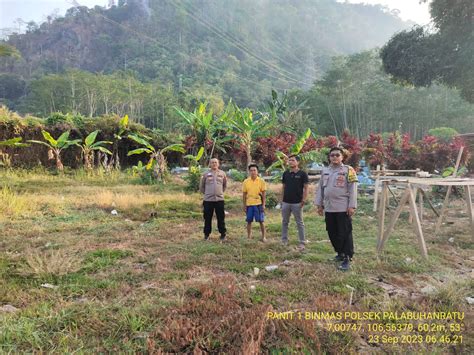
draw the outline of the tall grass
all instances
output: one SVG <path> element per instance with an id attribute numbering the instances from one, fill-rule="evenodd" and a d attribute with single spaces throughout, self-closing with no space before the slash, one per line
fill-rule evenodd
<path id="1" fill-rule="evenodd" d="M 0 189 L 0 217 L 19 217 L 28 214 L 31 210 L 29 206 L 28 200 L 26 196 L 19 194 L 15 194 L 9 186 L 5 185 Z"/>

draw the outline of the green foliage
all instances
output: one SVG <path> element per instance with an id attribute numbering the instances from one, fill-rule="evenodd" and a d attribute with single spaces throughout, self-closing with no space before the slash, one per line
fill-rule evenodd
<path id="1" fill-rule="evenodd" d="M 434 136 L 439 139 L 445 142 L 448 142 L 452 140 L 454 136 L 458 135 L 459 134 L 455 129 L 448 127 L 436 127 L 438 128 L 433 128 L 428 131 L 428 134 Z"/>
<path id="2" fill-rule="evenodd" d="M 186 188 L 190 191 L 196 192 L 199 191 L 200 186 L 200 182 L 202 171 L 201 164 L 200 166 L 199 162 L 203 156 L 204 152 L 204 147 L 201 147 L 196 155 L 186 155 L 184 158 L 191 161 L 188 174 L 184 177 L 188 184 Z"/>
<path id="3" fill-rule="evenodd" d="M 46 118 L 45 122 L 47 126 L 53 126 L 55 125 L 64 123 L 72 125 L 74 127 L 82 128 L 84 124 L 84 119 L 85 117 L 79 114 L 73 115 L 75 114 L 68 113 L 64 114 L 61 112 L 54 112 Z"/>
<path id="4" fill-rule="evenodd" d="M 278 205 L 279 201 L 278 196 L 272 191 L 267 191 L 266 196 L 266 203 L 265 203 L 267 208 L 274 208 Z"/>
<path id="5" fill-rule="evenodd" d="M 288 168 L 287 161 L 289 155 L 297 155 L 301 159 L 299 164 L 300 168 L 304 168 L 307 163 L 313 161 L 323 161 L 324 155 L 321 149 L 309 151 L 304 153 L 300 153 L 307 140 L 311 137 L 312 134 L 311 129 L 308 128 L 305 133 L 298 137 L 296 141 L 289 150 L 290 154 L 288 155 L 278 150 L 275 154 L 277 159 L 272 165 L 268 167 L 266 171 L 274 173 L 274 180 L 279 179 L 282 175 L 283 171 Z"/>
<path id="6" fill-rule="evenodd" d="M 100 151 L 105 154 L 112 155 L 111 151 L 104 146 L 107 144 L 112 144 L 112 141 L 96 141 L 97 136 L 100 130 L 96 130 L 92 132 L 84 139 L 84 144 L 80 145 L 82 152 L 84 161 L 84 165 L 87 171 L 92 169 L 92 164 L 91 160 L 92 160 L 94 151 Z"/>
<path id="7" fill-rule="evenodd" d="M 69 136 L 70 132 L 68 130 L 60 135 L 57 140 L 53 138 L 51 134 L 48 131 L 42 130 L 42 134 L 45 141 L 31 140 L 27 141 L 32 143 L 44 145 L 44 146 L 48 147 L 48 159 L 56 159 L 56 166 L 57 170 L 62 172 L 64 169 L 61 159 L 61 152 L 66 149 L 72 146 L 79 146 L 80 139 L 69 140 Z"/>
<path id="8" fill-rule="evenodd" d="M 401 86 L 391 82 L 390 78 L 383 70 L 378 50 L 373 50 L 342 57 L 336 57 L 327 71 L 309 92 L 299 92 L 297 102 L 306 102 L 303 114 L 308 115 L 307 126 L 313 129 L 317 129 L 318 134 L 341 137 L 344 130 L 349 130 L 352 134 L 360 139 L 367 136 L 371 133 L 400 131 L 404 133 L 409 133 L 412 139 L 421 139 L 430 128 L 449 125 L 460 132 L 469 132 L 474 131 L 474 107 L 463 100 L 457 91 L 440 85 L 433 85 L 428 88 L 415 88 L 411 86 Z"/>
<path id="9" fill-rule="evenodd" d="M 338 53 L 351 53 L 364 49 L 382 45 L 394 33 L 409 26 L 379 6 L 369 6 L 339 3 L 332 1 L 276 2 L 269 5 L 263 0 L 253 1 L 228 0 L 224 2 L 205 0 L 198 3 L 194 1 L 146 1 L 150 13 L 146 14 L 140 1 L 121 1 L 124 6 L 114 6 L 109 9 L 77 7 L 69 10 L 64 17 L 58 17 L 39 29 L 32 25 L 27 33 L 11 35 L 10 43 L 19 47 L 30 66 L 20 65 L 11 68 L 22 77 L 34 78 L 31 93 L 27 101 L 14 103 L 27 112 L 48 114 L 47 106 L 52 105 L 52 110 L 80 112 L 90 117 L 113 112 L 122 115 L 127 112 L 134 118 L 139 111 L 144 114 L 147 126 L 171 129 L 175 121 L 169 119 L 173 114 L 173 106 L 193 107 L 198 101 L 208 101 L 215 108 L 230 98 L 235 98 L 239 105 L 258 108 L 272 87 L 287 88 L 309 86 L 326 66 L 331 57 Z M 47 86 L 40 85 L 42 75 L 55 76 Z M 143 105 L 142 110 L 130 109 L 141 105 L 143 95 L 147 96 L 149 103 Z M 133 80 L 126 82 L 131 73 L 143 83 L 154 83 L 139 85 Z M 65 80 L 58 87 L 52 82 L 61 77 Z M 172 95 L 173 89 L 180 89 L 179 98 Z M 96 73 L 113 73 L 87 75 L 84 70 Z M 34 102 L 41 103 L 41 112 Z M 48 94 L 54 95 L 54 105 Z"/>
<path id="10" fill-rule="evenodd" d="M 16 137 L 14 138 L 9 139 L 2 141 L 0 141 L 0 147 L 13 148 L 25 147 L 29 146 L 28 144 L 20 142 L 22 141 L 22 137 Z M 11 166 L 11 157 L 9 153 L 5 152 L 0 149 L 0 166 L 2 166 L 8 168 Z"/>
<path id="11" fill-rule="evenodd" d="M 142 174 L 146 175 L 145 180 L 149 180 L 149 175 L 151 174 L 157 182 L 165 182 L 166 178 L 168 175 L 168 168 L 164 153 L 172 151 L 177 152 L 184 153 L 183 144 L 171 144 L 161 149 L 157 149 L 148 141 L 149 137 L 143 137 L 133 133 L 129 133 L 128 138 L 145 147 L 135 149 L 128 152 L 128 156 L 146 153 L 150 156 L 144 170 L 142 170 Z"/>
<path id="12" fill-rule="evenodd" d="M 22 58 L 21 57 L 21 55 L 19 51 L 14 47 L 10 45 L 2 43 L 1 45 L 0 43 L 0 57 L 12 57 L 18 59 Z"/>
<path id="13" fill-rule="evenodd" d="M 196 165 L 193 165 L 189 167 L 189 171 L 187 175 L 183 178 L 187 181 L 187 187 L 186 187 L 188 191 L 196 192 L 199 191 L 200 186 L 200 182 L 202 174 L 202 170 L 200 166 Z"/>
<path id="14" fill-rule="evenodd" d="M 240 182 L 242 182 L 247 178 L 247 174 L 244 172 L 234 169 L 230 169 L 228 172 L 228 176 L 235 181 Z"/>
<path id="15" fill-rule="evenodd" d="M 469 102 L 474 103 L 474 86 L 472 78 L 474 77 L 474 69 L 472 65 L 472 59 L 474 55 L 474 43 L 472 39 L 473 27 L 472 17 L 474 13 L 474 2 L 467 0 L 452 1 L 444 0 L 433 0 L 430 4 L 430 11 L 436 31 L 427 28 L 417 27 L 408 31 L 404 31 L 393 36 L 381 51 L 381 55 L 385 71 L 390 74 L 399 82 L 419 86 L 429 86 L 433 82 L 440 82 L 452 87 L 459 88 L 463 97 Z"/>

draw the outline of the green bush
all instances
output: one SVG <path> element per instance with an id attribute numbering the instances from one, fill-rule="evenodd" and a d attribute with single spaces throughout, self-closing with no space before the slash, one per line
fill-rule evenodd
<path id="1" fill-rule="evenodd" d="M 195 192 L 199 191 L 200 180 L 202 174 L 202 170 L 200 166 L 190 166 L 189 171 L 189 172 L 184 178 L 187 182 L 187 190 Z"/>
<path id="2" fill-rule="evenodd" d="M 265 204 L 267 208 L 271 208 L 272 209 L 276 207 L 279 202 L 276 193 L 275 193 L 271 191 L 267 191 L 266 198 L 266 204 Z"/>
<path id="3" fill-rule="evenodd" d="M 247 178 L 247 174 L 243 172 L 239 171 L 235 169 L 230 169 L 228 173 L 228 176 L 233 179 L 233 180 L 238 182 L 242 182 Z"/>
<path id="4" fill-rule="evenodd" d="M 428 131 L 428 134 L 433 136 L 444 142 L 448 142 L 452 140 L 454 136 L 458 135 L 458 133 L 455 129 L 448 127 L 435 127 L 437 128 L 433 128 Z"/>
<path id="5" fill-rule="evenodd" d="M 45 122 L 47 126 L 52 126 L 63 123 L 67 123 L 77 128 L 82 128 L 84 125 L 84 121 L 85 117 L 79 114 L 72 114 L 70 113 L 64 114 L 60 112 L 55 112 L 46 118 Z"/>

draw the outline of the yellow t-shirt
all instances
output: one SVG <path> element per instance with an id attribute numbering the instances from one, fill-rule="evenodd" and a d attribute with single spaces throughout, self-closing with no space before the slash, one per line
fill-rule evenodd
<path id="1" fill-rule="evenodd" d="M 246 205 L 249 206 L 253 206 L 262 204 L 262 200 L 260 194 L 264 191 L 266 191 L 266 184 L 264 180 L 257 176 L 258 177 L 254 180 L 250 177 L 244 180 L 243 185 L 243 192 L 247 192 L 247 196 Z"/>

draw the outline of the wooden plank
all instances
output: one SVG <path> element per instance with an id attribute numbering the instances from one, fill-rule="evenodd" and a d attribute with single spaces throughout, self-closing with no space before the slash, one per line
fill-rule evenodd
<path id="1" fill-rule="evenodd" d="M 474 214 L 472 200 L 471 194 L 471 190 L 470 186 L 465 186 L 465 191 L 468 214 L 468 216 L 470 220 L 471 230 L 472 236 L 474 239 Z"/>
<path id="2" fill-rule="evenodd" d="M 409 185 L 406 190 L 404 192 L 401 198 L 397 208 L 392 214 L 388 228 L 384 232 L 382 240 L 380 242 L 377 252 L 380 253 L 383 249 L 385 244 L 394 228 L 395 225 L 399 217 L 404 206 L 408 200 L 409 196 L 409 192 L 411 188 Z"/>
<path id="3" fill-rule="evenodd" d="M 410 209 L 414 219 L 414 223 L 413 224 L 418 240 L 420 248 L 422 254 L 426 259 L 428 255 L 425 242 L 423 235 L 421 224 L 418 213 L 417 212 L 417 208 L 415 198 L 415 196 L 412 189 L 407 189 L 409 193 L 409 201 Z"/>
<path id="4" fill-rule="evenodd" d="M 382 186 L 381 201 L 380 203 L 378 217 L 378 226 L 377 245 L 377 249 L 378 249 L 382 240 L 383 236 L 384 228 L 385 224 L 386 204 L 387 191 L 388 183 L 383 181 Z"/>
<path id="5" fill-rule="evenodd" d="M 393 170 L 387 169 L 386 171 L 384 168 L 383 172 L 386 173 L 416 173 L 420 171 L 420 169 L 412 170 Z M 379 171 L 377 170 L 371 170 L 372 175 L 373 174 Z"/>
<path id="6" fill-rule="evenodd" d="M 452 185 L 453 184 L 449 185 L 448 186 L 445 198 L 442 207 L 439 218 L 438 218 L 435 229 L 435 235 L 439 234 L 440 229 L 445 212 L 448 206 L 449 199 L 451 191 L 451 187 Z M 464 148 L 462 145 L 459 151 L 454 170 L 453 175 L 454 179 L 457 175 L 457 171 L 459 167 L 460 162 Z"/>

